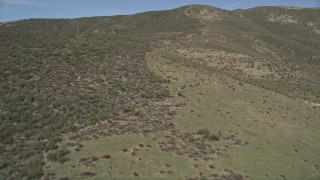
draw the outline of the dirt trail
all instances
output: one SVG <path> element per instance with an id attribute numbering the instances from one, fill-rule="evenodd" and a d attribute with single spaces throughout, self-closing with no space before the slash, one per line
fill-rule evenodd
<path id="1" fill-rule="evenodd" d="M 307 104 L 311 104 L 311 105 L 316 107 L 320 107 L 320 104 L 318 103 L 311 102 L 305 101 Z"/>

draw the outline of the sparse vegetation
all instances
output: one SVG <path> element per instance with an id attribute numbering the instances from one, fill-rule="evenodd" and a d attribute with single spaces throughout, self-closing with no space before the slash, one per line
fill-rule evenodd
<path id="1" fill-rule="evenodd" d="M 125 16 L 81 18 L 77 19 L 32 19 L 8 23 L 0 25 L 0 133 L 0 179 L 27 179 L 52 178 L 56 179 L 99 178 L 150 178 L 231 179 L 257 179 L 261 177 L 268 179 L 319 178 L 319 127 L 320 79 L 319 56 L 320 36 L 317 30 L 319 9 L 287 9 L 279 7 L 263 7 L 246 10 L 228 11 L 207 6 L 185 6 L 174 10 L 143 13 Z"/>

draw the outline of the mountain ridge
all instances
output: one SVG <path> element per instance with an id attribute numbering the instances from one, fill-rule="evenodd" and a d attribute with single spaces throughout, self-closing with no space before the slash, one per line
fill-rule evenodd
<path id="1" fill-rule="evenodd" d="M 142 12 L 140 12 L 129 14 L 123 14 L 111 15 L 93 16 L 88 16 L 72 18 L 32 18 L 22 19 L 12 20 L 8 21 L 0 22 L 0 24 L 9 23 L 20 21 L 36 19 L 45 19 L 52 20 L 63 19 L 67 20 L 74 19 L 91 18 L 104 17 L 125 16 L 135 15 L 138 14 L 151 12 L 168 11 L 176 9 L 191 7 L 198 7 L 196 8 L 203 7 L 212 8 L 220 10 L 229 11 L 229 12 L 245 10 L 260 8 L 266 7 L 269 8 L 281 8 L 297 10 L 306 9 L 319 9 L 320 7 L 312 7 L 294 6 L 260 6 L 243 9 L 239 9 L 229 10 L 213 6 L 208 5 L 196 4 L 189 4 L 191 5 L 187 5 L 171 9 L 165 10 L 154 10 Z"/>

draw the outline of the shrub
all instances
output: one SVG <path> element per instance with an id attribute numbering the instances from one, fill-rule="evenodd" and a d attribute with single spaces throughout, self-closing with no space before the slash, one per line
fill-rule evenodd
<path id="1" fill-rule="evenodd" d="M 47 158 L 49 161 L 63 163 L 68 160 L 70 160 L 66 157 L 65 156 L 70 153 L 70 151 L 66 149 L 58 149 L 58 150 L 48 153 Z"/>
<path id="2" fill-rule="evenodd" d="M 205 149 L 206 146 L 205 143 L 201 142 L 198 142 L 194 145 L 199 149 Z"/>
<path id="3" fill-rule="evenodd" d="M 83 176 L 92 177 L 96 175 L 96 173 L 90 172 L 84 172 L 80 174 Z"/>
<path id="4" fill-rule="evenodd" d="M 219 131 L 219 135 L 214 134 L 215 133 L 210 133 L 208 129 L 202 129 L 198 130 L 196 134 L 198 135 L 202 135 L 204 139 L 206 139 L 210 141 L 219 141 L 221 136 L 220 135 L 221 134 Z"/>
<path id="5" fill-rule="evenodd" d="M 169 90 L 165 89 L 162 89 L 157 93 L 157 97 L 160 98 L 164 98 L 169 97 L 170 93 L 169 95 Z"/>
<path id="6" fill-rule="evenodd" d="M 196 142 L 196 138 L 194 138 L 193 136 L 189 138 L 189 142 L 193 143 Z"/>
<path id="7" fill-rule="evenodd" d="M 204 137 L 210 141 L 219 141 L 220 139 L 218 135 L 214 134 L 211 134 L 206 137 Z"/>
<path id="8" fill-rule="evenodd" d="M 49 141 L 47 144 L 46 148 L 45 149 L 46 153 L 48 151 L 54 150 L 58 148 L 58 146 L 57 146 L 55 141 Z"/>
<path id="9" fill-rule="evenodd" d="M 0 169 L 5 168 L 7 165 L 8 164 L 7 161 L 1 161 L 0 164 Z"/>
<path id="10" fill-rule="evenodd" d="M 25 167 L 22 172 L 22 175 L 26 177 L 26 179 L 36 179 L 42 176 L 43 174 L 42 165 L 42 161 L 40 160 L 32 160 L 26 164 Z"/>
<path id="11" fill-rule="evenodd" d="M 206 127 L 206 129 L 202 129 L 198 130 L 196 134 L 205 136 L 211 133 L 209 131 Z"/>

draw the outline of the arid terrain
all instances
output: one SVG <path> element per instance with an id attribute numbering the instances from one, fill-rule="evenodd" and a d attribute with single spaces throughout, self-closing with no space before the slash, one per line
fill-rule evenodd
<path id="1" fill-rule="evenodd" d="M 229 11 L 209 6 L 191 5 L 171 10 L 148 12 L 131 15 L 69 19 L 30 19 L 0 24 L 0 179 L 166 179 L 216 179 L 223 180 L 260 179 L 320 179 L 320 9 L 285 7 L 260 7 L 244 10 Z"/>

